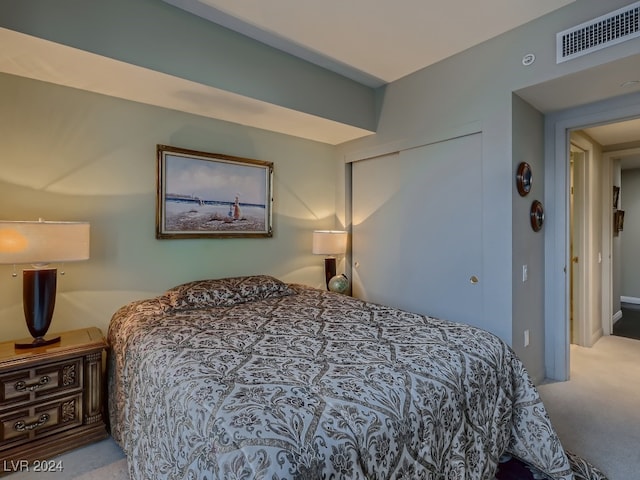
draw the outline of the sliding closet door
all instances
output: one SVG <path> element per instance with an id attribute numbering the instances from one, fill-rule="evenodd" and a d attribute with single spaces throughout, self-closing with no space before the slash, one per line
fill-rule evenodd
<path id="1" fill-rule="evenodd" d="M 352 168 L 353 270 L 353 295 L 359 298 L 451 320 L 472 323 L 482 315 L 482 234 L 481 134 L 475 134 L 354 163 Z"/>

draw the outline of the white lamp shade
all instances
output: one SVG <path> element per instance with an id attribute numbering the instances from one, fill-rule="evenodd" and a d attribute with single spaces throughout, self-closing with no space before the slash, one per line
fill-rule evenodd
<path id="1" fill-rule="evenodd" d="M 316 254 L 333 255 L 338 255 L 346 253 L 347 243 L 347 231 L 327 230 L 317 230 L 313 232 L 313 240 L 312 253 Z"/>
<path id="2" fill-rule="evenodd" d="M 17 221 L 0 221 L 0 264 L 27 264 L 40 265 L 57 262 L 67 262 L 85 260 L 89 258 L 89 250 L 90 225 L 86 222 Z"/>

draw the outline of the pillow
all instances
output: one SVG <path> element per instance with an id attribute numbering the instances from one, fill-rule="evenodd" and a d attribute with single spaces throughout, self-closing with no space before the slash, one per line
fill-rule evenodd
<path id="1" fill-rule="evenodd" d="M 239 277 L 228 279 L 234 283 L 235 289 L 245 301 L 252 301 L 275 297 L 287 296 L 295 293 L 288 285 L 273 277 L 265 275 L 258 275 L 254 276 Z"/>
<path id="2" fill-rule="evenodd" d="M 242 303 L 268 298 L 286 296 L 295 293 L 284 283 L 272 277 L 264 275 L 250 276 L 216 279 L 197 280 L 180 285 L 166 291 L 163 296 L 167 299 L 171 309 L 189 309 L 231 306 Z"/>

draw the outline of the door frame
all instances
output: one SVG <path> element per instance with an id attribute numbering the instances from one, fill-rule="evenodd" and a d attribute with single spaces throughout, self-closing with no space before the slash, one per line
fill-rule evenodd
<path id="1" fill-rule="evenodd" d="M 602 155 L 598 155 L 594 142 L 582 133 L 570 131 L 571 150 L 578 162 L 578 181 L 574 188 L 574 201 L 577 187 L 578 207 L 573 220 L 573 235 L 579 239 L 578 249 L 572 256 L 578 256 L 577 268 L 569 269 L 574 276 L 573 280 L 577 287 L 578 301 L 573 297 L 573 308 L 577 307 L 578 316 L 574 314 L 573 336 L 570 337 L 571 343 L 590 348 L 603 334 L 601 315 L 604 311 L 602 305 L 606 294 L 611 295 L 611 287 L 604 273 L 611 256 L 607 250 L 610 244 L 603 243 L 604 230 L 603 211 L 605 200 L 611 197 L 604 192 L 611 192 L 611 185 L 605 186 L 601 178 L 604 162 Z M 576 265 L 571 257 L 571 268 Z M 612 234 L 607 228 L 606 233 Z"/>
<path id="2" fill-rule="evenodd" d="M 603 251 L 602 260 L 602 310 L 601 314 L 603 335 L 611 335 L 613 332 L 613 233 L 613 220 L 612 195 L 603 195 L 602 217 L 603 221 L 602 244 Z M 613 182 L 613 162 L 616 156 L 614 152 L 605 152 L 601 157 L 605 167 L 601 170 L 602 174 L 602 186 L 603 192 L 612 192 Z"/>
<path id="3" fill-rule="evenodd" d="M 587 192 L 588 158 L 588 152 L 572 138 L 570 144 L 570 158 L 573 153 L 573 163 L 570 159 L 570 171 L 569 214 L 570 230 L 569 273 L 570 288 L 569 333 L 569 342 L 588 347 L 585 335 L 588 321 L 591 316 L 589 304 L 586 300 L 589 296 L 589 286 L 587 281 L 589 277 L 588 246 L 589 225 L 587 221 L 589 209 Z M 573 324 L 570 323 L 573 317 Z"/>
<path id="4" fill-rule="evenodd" d="M 640 94 L 634 93 L 550 114 L 545 117 L 545 201 L 548 217 L 545 227 L 545 373 L 547 378 L 562 381 L 569 380 L 570 364 L 569 305 L 569 284 L 567 272 L 569 258 L 569 206 L 568 202 L 569 182 L 569 159 L 570 131 L 640 117 Z M 603 302 L 603 310 L 607 302 Z"/>

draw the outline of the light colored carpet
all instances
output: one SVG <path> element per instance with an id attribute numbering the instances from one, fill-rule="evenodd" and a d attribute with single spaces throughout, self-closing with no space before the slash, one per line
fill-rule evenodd
<path id="1" fill-rule="evenodd" d="M 88 472 L 73 479 L 77 480 L 129 480 L 126 459 L 122 459 L 115 462 Z"/>
<path id="2" fill-rule="evenodd" d="M 591 348 L 571 346 L 571 379 L 567 382 L 546 383 L 538 388 L 557 432 L 566 448 L 581 456 L 603 471 L 612 480 L 630 480 L 640 478 L 640 341 L 620 337 L 611 336 L 602 338 Z M 107 439 L 57 457 L 62 463 L 64 471 L 46 474 L 47 480 L 129 480 L 125 458 L 122 451 L 112 439 Z M 24 480 L 38 478 L 35 473 L 19 472 L 5 477 L 11 480 Z"/>
<path id="3" fill-rule="evenodd" d="M 125 455 L 113 439 L 109 438 L 69 452 L 52 459 L 61 467 L 61 471 L 38 473 L 26 471 L 19 471 L 6 476 L 10 480 L 23 480 L 41 478 L 48 480 L 129 480 Z"/>
<path id="4" fill-rule="evenodd" d="M 538 387 L 552 422 L 565 448 L 572 451 L 589 461 L 607 475 L 610 480 L 628 480 L 640 478 L 640 341 L 616 336 L 601 337 L 592 348 L 571 345 L 571 361 L 570 380 L 566 382 L 547 383 Z"/>

